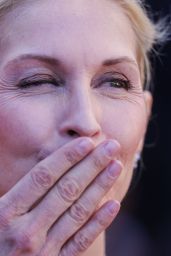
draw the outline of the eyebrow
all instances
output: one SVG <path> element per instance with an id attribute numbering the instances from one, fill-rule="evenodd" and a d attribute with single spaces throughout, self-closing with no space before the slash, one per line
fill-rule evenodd
<path id="1" fill-rule="evenodd" d="M 125 56 L 123 57 L 118 58 L 114 59 L 110 59 L 106 60 L 102 63 L 102 66 L 107 66 L 116 65 L 122 63 L 128 63 L 132 64 L 137 67 L 138 67 L 138 66 L 137 62 L 133 59 L 129 57 Z"/>
<path id="2" fill-rule="evenodd" d="M 24 60 L 36 60 L 52 65 L 54 65 L 58 66 L 64 63 L 58 59 L 51 57 L 47 55 L 43 55 L 29 54 L 22 54 L 14 59 L 9 61 L 6 66 L 14 64 L 17 62 Z M 108 59 L 102 62 L 102 66 L 106 67 L 109 66 L 115 65 L 123 63 L 128 63 L 132 64 L 137 67 L 139 67 L 138 66 L 137 62 L 133 59 L 127 56 L 122 56 L 124 57 L 114 58 Z"/>
<path id="3" fill-rule="evenodd" d="M 21 55 L 11 60 L 7 63 L 7 67 L 9 65 L 16 64 L 14 63 L 19 62 L 23 60 L 37 60 L 48 64 L 55 65 L 60 65 L 61 62 L 57 59 L 46 55 L 42 55 L 30 54 L 24 54 L 22 55 Z"/>

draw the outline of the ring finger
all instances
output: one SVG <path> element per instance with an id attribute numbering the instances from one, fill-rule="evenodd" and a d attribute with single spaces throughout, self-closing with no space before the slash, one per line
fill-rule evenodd
<path id="1" fill-rule="evenodd" d="M 122 167 L 121 163 L 118 161 L 113 161 L 106 170 L 99 175 L 86 190 L 84 193 L 72 207 L 67 211 L 65 213 L 50 230 L 45 244 L 41 251 L 42 255 L 52 254 L 53 256 L 53 251 L 59 251 L 60 249 L 68 239 L 84 225 L 94 212 L 96 210 L 97 206 L 101 200 L 113 185 L 116 180 L 120 174 Z"/>
<path id="2" fill-rule="evenodd" d="M 110 141 L 103 143 L 99 146 L 88 156 L 84 160 L 78 164 L 65 175 L 61 179 L 49 192 L 35 208 L 30 212 L 32 220 L 36 221 L 37 225 L 36 225 L 39 230 L 44 230 L 48 231 L 53 224 L 61 215 L 63 213 L 79 198 L 82 193 L 86 188 L 94 179 L 98 174 L 108 166 L 111 161 L 117 155 L 119 148 L 118 143 L 113 141 Z"/>

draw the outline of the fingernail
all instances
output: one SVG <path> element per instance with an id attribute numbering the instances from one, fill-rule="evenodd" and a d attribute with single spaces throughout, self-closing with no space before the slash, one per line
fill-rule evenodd
<path id="1" fill-rule="evenodd" d="M 113 158 L 115 156 L 116 152 L 119 148 L 120 146 L 118 145 L 120 144 L 115 141 L 108 141 L 104 146 L 104 148 L 106 156 L 110 157 L 108 158 Z"/>
<path id="2" fill-rule="evenodd" d="M 117 201 L 111 201 L 108 206 L 108 210 L 111 215 L 113 215 L 117 214 L 120 208 L 120 203 Z"/>
<path id="3" fill-rule="evenodd" d="M 89 138 L 86 138 L 82 139 L 78 145 L 78 151 L 83 155 L 84 155 L 90 151 L 93 147 L 93 143 L 92 140 L 89 139 Z"/>
<path id="4" fill-rule="evenodd" d="M 114 162 L 113 161 L 109 167 L 108 166 L 108 171 L 109 177 L 113 178 L 111 179 L 116 179 L 120 174 L 122 169 L 122 165 L 120 161 L 116 160 Z"/>

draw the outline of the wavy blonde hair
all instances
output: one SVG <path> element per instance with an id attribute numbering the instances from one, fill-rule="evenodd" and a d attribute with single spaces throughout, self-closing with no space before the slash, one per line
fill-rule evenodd
<path id="1" fill-rule="evenodd" d="M 118 3 L 122 8 L 125 13 L 129 19 L 131 23 L 137 39 L 137 57 L 140 70 L 142 84 L 144 85 L 144 88 L 148 88 L 150 83 L 151 77 L 151 68 L 149 54 L 154 48 L 156 44 L 165 40 L 167 36 L 167 32 L 164 28 L 164 22 L 155 23 L 150 17 L 146 7 L 142 0 L 109 0 L 114 1 Z M 0 19 L 8 12 L 15 8 L 18 5 L 24 1 L 22 0 L 0 0 Z M 27 2 L 32 1 L 34 0 L 27 0 Z"/>

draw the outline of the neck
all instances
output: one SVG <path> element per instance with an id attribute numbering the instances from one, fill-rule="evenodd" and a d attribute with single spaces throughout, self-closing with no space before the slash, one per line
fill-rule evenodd
<path id="1" fill-rule="evenodd" d="M 84 256 L 94 256 L 96 255 L 101 256 L 105 256 L 105 235 L 103 232 L 95 241 L 91 246 L 83 255 Z"/>

